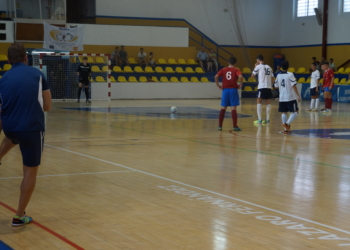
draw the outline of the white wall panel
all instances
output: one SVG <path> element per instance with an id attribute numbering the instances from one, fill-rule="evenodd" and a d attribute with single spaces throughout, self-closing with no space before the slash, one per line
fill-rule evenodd
<path id="1" fill-rule="evenodd" d="M 123 44 L 129 46 L 147 46 L 170 47 L 188 47 L 188 41 L 189 33 L 188 28 L 176 27 L 163 27 L 141 26 L 132 26 L 110 25 L 84 25 L 85 28 L 84 33 L 84 44 L 91 45 L 106 45 Z"/>
<path id="2" fill-rule="evenodd" d="M 233 21 L 230 12 L 224 12 L 224 9 L 232 9 L 232 1 L 226 0 L 149 0 L 117 0 L 96 0 L 96 12 L 97 16 L 112 16 L 135 17 L 160 18 L 185 19 L 218 44 L 223 45 L 238 45 L 237 35 L 233 26 Z M 244 31 L 246 34 L 249 45 L 275 46 L 279 46 L 280 40 L 281 0 L 240 0 L 242 12 L 241 14 L 244 18 Z"/>
<path id="3" fill-rule="evenodd" d="M 0 33 L 5 33 L 6 35 L 6 40 L 1 40 L 0 42 L 5 43 L 13 43 L 14 41 L 14 22 L 12 21 L 1 21 L 0 19 L 0 23 L 5 23 L 6 25 L 6 30 L 0 30 Z"/>

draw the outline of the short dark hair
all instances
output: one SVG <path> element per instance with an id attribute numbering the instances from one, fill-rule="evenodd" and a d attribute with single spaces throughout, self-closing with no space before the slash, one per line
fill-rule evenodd
<path id="1" fill-rule="evenodd" d="M 289 66 L 289 62 L 286 60 L 282 62 L 281 65 L 282 69 L 284 70 L 288 70 Z"/>
<path id="2" fill-rule="evenodd" d="M 231 57 L 229 60 L 229 64 L 231 65 L 235 65 L 237 63 L 237 59 L 235 57 Z"/>
<path id="3" fill-rule="evenodd" d="M 316 60 L 316 57 L 312 57 L 313 60 Z"/>
<path id="4" fill-rule="evenodd" d="M 321 64 L 324 65 L 329 65 L 329 62 L 327 61 L 325 61 Z"/>
<path id="5" fill-rule="evenodd" d="M 145 50 L 142 48 L 140 48 L 140 50 Z"/>
<path id="6" fill-rule="evenodd" d="M 115 47 L 115 49 L 119 49 L 119 47 Z"/>
<path id="7" fill-rule="evenodd" d="M 150 52 L 150 55 L 153 55 L 153 52 Z"/>
<path id="8" fill-rule="evenodd" d="M 261 61 L 265 60 L 263 59 L 265 58 L 261 55 L 259 55 L 255 58 Z"/>
<path id="9" fill-rule="evenodd" d="M 333 58 L 328 59 L 331 60 L 333 61 Z"/>
<path id="10" fill-rule="evenodd" d="M 313 65 L 316 67 L 317 67 L 317 63 L 313 62 L 315 63 L 310 64 Z"/>
<path id="11" fill-rule="evenodd" d="M 120 46 L 123 48 L 124 46 L 125 45 Z"/>
<path id="12" fill-rule="evenodd" d="M 83 60 L 88 60 L 88 58 L 86 57 L 84 57 Z"/>
<path id="13" fill-rule="evenodd" d="M 26 50 L 23 44 L 21 43 L 12 43 L 8 49 L 8 59 L 11 64 L 14 64 L 18 62 L 22 62 L 25 60 L 26 54 Z"/>

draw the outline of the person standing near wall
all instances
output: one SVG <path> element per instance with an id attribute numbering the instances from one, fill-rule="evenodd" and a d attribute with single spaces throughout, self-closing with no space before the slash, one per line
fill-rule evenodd
<path id="1" fill-rule="evenodd" d="M 12 69 L 6 73 L 0 81 L 0 90 L 2 106 L 2 121 L 5 137 L 0 147 L 0 160 L 14 147 L 18 144 L 22 155 L 23 167 L 23 179 L 21 184 L 19 204 L 16 214 L 13 218 L 12 222 L 12 226 L 16 227 L 25 225 L 32 222 L 32 218 L 26 215 L 25 210 L 30 200 L 36 184 L 36 178 L 41 159 L 44 142 L 45 124 L 44 111 L 50 111 L 52 103 L 49 86 L 43 73 L 36 69 L 28 66 L 28 60 L 25 47 L 19 43 L 13 43 L 8 49 L 8 59 L 12 66 Z"/>

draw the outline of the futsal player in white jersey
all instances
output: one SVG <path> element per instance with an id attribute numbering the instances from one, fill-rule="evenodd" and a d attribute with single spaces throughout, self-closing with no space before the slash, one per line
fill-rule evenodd
<path id="1" fill-rule="evenodd" d="M 311 101 L 310 108 L 305 111 L 308 111 L 316 112 L 318 111 L 319 103 L 319 89 L 320 73 L 318 69 L 316 63 L 312 63 L 311 66 L 312 73 L 311 76 L 310 91 Z"/>
<path id="2" fill-rule="evenodd" d="M 258 74 L 258 87 L 257 104 L 257 108 L 258 120 L 254 121 L 255 124 L 269 123 L 270 121 L 271 103 L 271 98 L 273 97 L 271 88 L 274 81 L 274 76 L 273 71 L 269 65 L 265 64 L 264 63 L 264 58 L 262 55 L 258 55 L 257 58 L 257 63 L 255 64 L 255 68 L 253 72 L 252 73 L 252 77 L 254 77 Z M 266 118 L 263 122 L 262 120 L 262 101 L 265 100 L 266 106 Z"/>
<path id="3" fill-rule="evenodd" d="M 281 65 L 283 70 L 276 78 L 274 86 L 279 89 L 279 112 L 282 112 L 282 122 L 284 129 L 284 134 L 288 134 L 291 133 L 291 125 L 290 125 L 297 116 L 298 110 L 298 106 L 297 99 L 300 103 L 301 98 L 296 85 L 297 83 L 293 73 L 286 71 L 289 67 L 289 61 L 283 61 Z M 290 116 L 287 119 L 287 113 L 290 112 Z"/>

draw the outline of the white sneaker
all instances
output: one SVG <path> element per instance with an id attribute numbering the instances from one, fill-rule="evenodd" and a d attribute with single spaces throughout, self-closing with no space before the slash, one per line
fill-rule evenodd
<path id="1" fill-rule="evenodd" d="M 327 109 L 325 109 L 321 112 L 326 113 L 330 111 Z"/>

